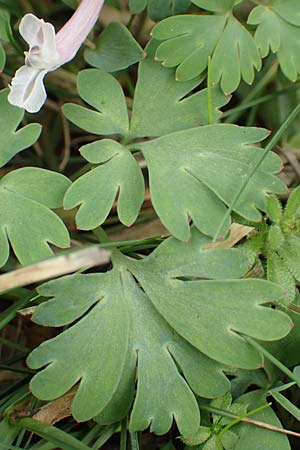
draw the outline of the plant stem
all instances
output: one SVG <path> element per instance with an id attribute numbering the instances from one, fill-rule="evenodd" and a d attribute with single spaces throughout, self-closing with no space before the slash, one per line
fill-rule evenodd
<path id="1" fill-rule="evenodd" d="M 248 417 L 241 418 L 241 422 L 250 424 L 256 426 L 272 431 L 287 435 L 293 436 L 299 438 L 300 438 L 300 433 L 280 428 Z M 226 417 L 239 419 L 238 418 L 238 416 L 232 413 L 215 408 L 205 405 L 199 405 L 200 409 L 210 412 L 214 414 Z"/>
<path id="2" fill-rule="evenodd" d="M 207 83 L 207 98 L 208 118 L 208 124 L 212 125 L 213 123 L 213 115 L 212 96 L 212 91 L 211 72 L 211 56 L 209 56 L 208 59 L 208 64 Z"/>
<path id="3" fill-rule="evenodd" d="M 118 426 L 118 424 L 107 425 L 101 432 L 100 435 L 92 447 L 92 450 L 97 450 L 101 448 L 112 436 L 115 433 Z"/>
<path id="4" fill-rule="evenodd" d="M 126 450 L 127 448 L 127 417 L 126 417 L 122 420 L 121 425 L 120 443 L 120 450 Z"/>
<path id="5" fill-rule="evenodd" d="M 267 94 L 261 97 L 255 99 L 245 104 L 243 102 L 238 106 L 233 108 L 226 111 L 222 114 L 222 119 L 223 119 L 230 116 L 231 114 L 245 111 L 245 110 L 264 103 L 271 101 L 275 98 L 285 94 L 293 92 L 299 90 L 299 82 L 285 88 L 276 91 L 271 94 Z"/>
<path id="6" fill-rule="evenodd" d="M 290 370 L 274 356 L 256 341 L 250 337 L 246 336 L 243 336 L 246 341 L 261 353 L 280 370 L 299 385 L 300 385 L 300 379 Z"/>
<path id="7" fill-rule="evenodd" d="M 16 373 L 29 375 L 34 373 L 32 371 L 20 368 L 15 368 L 8 365 L 2 364 L 0 364 L 0 370 L 10 371 Z"/>
<path id="8" fill-rule="evenodd" d="M 1 344 L 8 347 L 23 353 L 27 354 L 30 352 L 29 348 L 25 347 L 24 346 L 4 338 L 5 337 L 0 336 L 0 344 Z"/>
<path id="9" fill-rule="evenodd" d="M 214 237 L 213 242 L 216 242 L 218 238 L 220 233 L 231 214 L 240 198 L 248 185 L 248 184 L 252 177 L 261 165 L 269 153 L 278 142 L 291 124 L 296 118 L 300 111 L 300 103 L 294 109 L 287 118 L 270 140 L 266 147 L 262 152 L 261 156 L 257 160 L 248 174 L 246 178 L 239 191 L 233 199 L 229 207 L 220 224 Z"/>
<path id="10" fill-rule="evenodd" d="M 101 226 L 100 226 L 93 230 L 93 233 L 97 238 L 100 244 L 105 243 L 111 243 L 111 239 L 109 238 L 107 234 Z"/>
<path id="11" fill-rule="evenodd" d="M 131 448 L 133 450 L 139 450 L 139 443 L 138 436 L 137 432 L 132 432 L 131 434 L 130 432 L 130 436 Z"/>

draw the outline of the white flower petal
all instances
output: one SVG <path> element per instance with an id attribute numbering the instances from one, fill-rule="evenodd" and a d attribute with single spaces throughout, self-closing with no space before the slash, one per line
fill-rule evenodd
<path id="1" fill-rule="evenodd" d="M 14 105 L 23 108 L 32 113 L 40 110 L 46 99 L 46 93 L 43 81 L 44 77 L 47 73 L 56 69 L 73 58 L 81 45 L 96 22 L 104 2 L 104 0 L 81 0 L 80 4 L 71 18 L 60 31 L 56 36 L 54 26 L 39 19 L 32 14 L 26 14 L 21 21 L 19 29 L 20 33 L 24 39 L 29 45 L 29 51 L 25 53 L 25 66 L 23 66 L 17 71 L 10 87 L 11 91 L 8 97 L 9 102 Z"/>
<path id="2" fill-rule="evenodd" d="M 35 16 L 32 14 L 26 14 L 22 19 L 20 23 L 19 30 L 20 33 L 24 40 L 28 43 L 30 47 L 41 44 L 41 40 L 40 31 L 42 27 L 45 22 L 41 19 L 39 19 Z"/>
<path id="3" fill-rule="evenodd" d="M 47 96 L 44 85 L 43 80 L 48 71 L 26 66 L 22 66 L 16 73 L 12 81 L 8 98 L 9 102 L 14 105 L 26 109 L 29 113 L 34 113 L 39 111 L 45 102 Z"/>
<path id="4" fill-rule="evenodd" d="M 56 47 L 56 39 L 55 28 L 51 23 L 47 23 L 43 20 L 36 17 L 32 14 L 26 14 L 21 21 L 19 28 L 20 33 L 23 38 L 29 45 L 30 49 L 29 53 L 32 51 L 40 53 L 40 56 L 46 60 L 50 60 L 54 58 L 57 54 Z"/>
<path id="5" fill-rule="evenodd" d="M 42 47 L 43 56 L 47 59 L 53 59 L 53 57 L 57 54 L 56 45 L 56 35 L 54 26 L 50 23 L 44 23 L 42 27 L 43 39 L 43 49 Z"/>

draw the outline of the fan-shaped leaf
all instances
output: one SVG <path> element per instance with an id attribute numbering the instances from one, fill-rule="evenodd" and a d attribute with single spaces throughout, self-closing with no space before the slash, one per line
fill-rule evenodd
<path id="1" fill-rule="evenodd" d="M 272 0 L 271 3 L 273 10 L 278 14 L 285 20 L 290 23 L 297 26 L 300 26 L 300 13 L 299 2 L 296 0 Z"/>
<path id="2" fill-rule="evenodd" d="M 39 289 L 41 295 L 53 298 L 37 308 L 33 318 L 39 324 L 50 326 L 72 325 L 58 336 L 42 344 L 27 359 L 31 368 L 45 368 L 33 378 L 31 385 L 33 392 L 37 397 L 49 400 L 62 395 L 78 382 L 79 387 L 73 403 L 73 414 L 79 420 L 86 420 L 94 416 L 101 423 L 115 422 L 127 414 L 132 402 L 136 366 L 137 370 L 137 389 L 131 414 L 129 427 L 131 431 L 143 430 L 151 424 L 151 430 L 159 434 L 167 433 L 174 418 L 183 436 L 193 436 L 199 428 L 199 412 L 193 391 L 202 397 L 213 398 L 218 397 L 228 391 L 229 383 L 223 373 L 226 366 L 211 359 L 197 349 L 202 348 L 223 361 L 247 367 L 257 367 L 262 361 L 260 355 L 231 329 L 262 339 L 279 339 L 290 331 L 290 319 L 283 313 L 261 305 L 282 296 L 277 286 L 264 281 L 250 280 L 224 280 L 224 275 L 239 278 L 248 266 L 240 251 L 229 249 L 206 250 L 204 246 L 210 241 L 194 229 L 192 241 L 186 245 L 171 237 L 149 257 L 141 261 L 130 260 L 119 254 L 114 255 L 114 269 L 106 274 L 74 275 L 47 283 Z M 177 278 L 195 277 L 219 278 L 215 281 L 181 281 Z M 221 271 L 226 266 L 226 274 Z"/>
<path id="3" fill-rule="evenodd" d="M 220 81 L 222 90 L 226 93 L 234 92 L 238 87 L 242 78 L 247 84 L 252 84 L 255 74 L 255 70 L 261 70 L 261 59 L 257 48 L 252 36 L 244 26 L 233 16 L 229 16 L 228 20 L 221 39 L 218 44 L 213 54 L 211 70 L 212 78 L 212 82 L 216 83 Z"/>
<path id="4" fill-rule="evenodd" d="M 210 271 L 213 266 L 218 267 L 218 263 L 212 263 L 213 253 L 202 251 L 203 264 L 196 276 L 197 269 L 192 270 L 184 264 L 178 272 L 172 268 L 166 276 L 162 273 L 162 267 L 168 268 L 170 256 L 180 249 L 177 247 L 187 245 L 174 240 L 168 241 L 163 245 L 147 259 L 140 263 L 138 270 L 131 264 L 131 270 L 159 312 L 178 333 L 203 352 L 212 358 L 229 365 L 255 368 L 259 366 L 260 357 L 257 353 L 253 354 L 246 343 L 235 332 L 246 334 L 254 333 L 256 338 L 260 339 L 258 334 L 263 333 L 263 340 L 272 340 L 273 331 L 261 328 L 261 323 L 264 323 L 263 314 L 269 315 L 269 310 L 258 306 L 268 302 L 264 300 L 269 296 L 275 298 L 277 289 L 275 285 L 266 283 L 261 280 L 223 281 L 197 281 L 185 282 L 177 278 L 185 277 L 191 274 L 200 278 L 217 278 Z M 221 261 L 223 258 L 223 268 L 228 262 L 229 254 L 219 253 L 218 260 L 221 268 Z M 261 315 L 259 320 L 250 323 L 245 317 L 255 317 L 256 313 L 249 311 L 254 308 Z M 151 258 L 155 258 L 155 271 L 150 271 L 147 265 L 152 265 Z M 234 314 L 231 307 L 233 303 L 236 309 Z M 236 266 L 236 273 L 243 268 Z M 217 311 L 222 311 L 222 315 L 218 315 Z M 196 237 L 193 233 L 192 243 Z M 209 339 L 208 335 L 215 337 Z"/>
<path id="5" fill-rule="evenodd" d="M 17 257 L 22 264 L 29 264 L 52 255 L 52 251 L 48 243 L 64 248 L 69 246 L 69 234 L 62 221 L 50 209 L 61 207 L 63 196 L 70 183 L 67 178 L 59 174 L 42 169 L 26 167 L 9 173 L 0 180 L 0 208 L 1 212 L 0 223 L 0 266 L 4 265 L 9 255 L 9 241 Z"/>
<path id="6" fill-rule="evenodd" d="M 38 138 L 41 132 L 41 125 L 36 123 L 28 125 L 16 131 L 24 116 L 24 111 L 20 108 L 13 106 L 7 101 L 8 89 L 5 89 L 0 92 L 0 132 L 1 136 L 0 149 L 0 167 L 4 166 L 5 164 L 19 152 L 31 146 Z"/>
<path id="7" fill-rule="evenodd" d="M 124 95 L 120 85 L 116 79 L 111 75 L 100 69 L 88 69 L 80 72 L 78 76 L 78 92 L 82 99 L 98 111 L 92 110 L 82 106 L 73 104 L 66 104 L 63 108 L 64 113 L 68 119 L 76 125 L 91 133 L 103 135 L 118 134 L 125 134 L 128 130 L 129 124 L 126 104 Z"/>
<path id="8" fill-rule="evenodd" d="M 191 15 L 172 17 L 160 22 L 153 30 L 154 38 L 165 41 L 157 48 L 156 57 L 166 67 L 177 67 L 176 74 L 176 79 L 182 81 L 191 79 L 200 74 L 207 68 L 208 56 L 212 57 L 211 75 L 213 83 L 221 82 L 221 88 L 226 93 L 230 93 L 237 89 L 241 79 L 250 84 L 254 81 L 255 70 L 261 70 L 261 59 L 257 48 L 252 36 L 242 24 L 232 15 L 225 15 L 201 16 Z"/>
<path id="9" fill-rule="evenodd" d="M 185 15 L 179 16 L 171 17 L 161 22 L 154 27 L 152 34 L 155 39 L 165 41 L 158 46 L 156 53 L 156 59 L 162 62 L 163 66 L 168 67 L 174 67 L 178 66 L 176 73 L 176 80 L 185 81 L 192 79 L 203 72 L 207 67 L 208 61 L 208 57 L 212 55 L 218 43 L 222 36 L 227 19 L 226 15 L 207 16 Z"/>
<path id="10" fill-rule="evenodd" d="M 95 228 L 104 222 L 109 212 L 118 193 L 118 214 L 121 222 L 126 225 L 130 225 L 135 221 L 144 198 L 144 179 L 140 168 L 131 153 L 127 148 L 116 142 L 108 139 L 104 139 L 81 147 L 81 154 L 90 162 L 94 164 L 101 164 L 75 181 L 70 187 L 67 192 L 64 199 L 64 207 L 69 210 L 80 204 L 80 209 L 76 216 L 76 220 L 77 224 L 80 229 L 89 230 Z"/>
<path id="11" fill-rule="evenodd" d="M 264 129 L 246 128 L 238 127 L 234 125 L 221 124 L 182 131 L 140 144 L 149 168 L 151 196 L 153 204 L 164 225 L 178 238 L 182 240 L 189 240 L 189 217 L 203 233 L 213 236 L 217 229 L 226 211 L 225 205 L 229 205 L 241 186 L 250 169 L 256 162 L 262 150 L 250 145 L 262 140 L 268 135 Z M 286 191 L 285 185 L 272 174 L 280 171 L 281 161 L 276 155 L 270 154 L 253 176 L 234 209 L 238 214 L 250 221 L 259 221 L 261 216 L 258 210 L 265 211 L 265 192 L 281 193 Z M 220 234 L 225 233 L 229 224 L 228 222 Z"/>
<path id="12" fill-rule="evenodd" d="M 277 54 L 281 69 L 289 80 L 295 81 L 299 78 L 300 72 L 300 64 L 298 56 L 300 49 L 300 6 L 299 2 L 291 0 L 273 0 L 266 6 L 260 5 L 252 10 L 248 19 L 248 24 L 258 25 L 255 35 L 255 40 L 262 56 L 265 57 L 269 54 L 270 50 Z"/>

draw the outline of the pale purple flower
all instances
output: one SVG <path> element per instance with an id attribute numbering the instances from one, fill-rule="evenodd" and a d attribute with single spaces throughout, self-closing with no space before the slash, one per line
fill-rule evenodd
<path id="1" fill-rule="evenodd" d="M 104 0 L 82 0 L 76 11 L 70 19 L 61 29 L 56 35 L 54 27 L 51 23 L 46 23 L 43 19 L 39 19 L 32 14 L 26 14 L 21 21 L 19 29 L 20 33 L 23 38 L 29 45 L 29 51 L 25 53 L 25 65 L 17 70 L 10 86 L 10 92 L 7 100 L 14 105 L 26 109 L 29 113 L 34 113 L 39 111 L 45 102 L 47 97 L 43 81 L 45 76 L 48 72 L 53 71 L 74 58 L 80 47 L 87 37 L 97 20 L 104 2 Z"/>

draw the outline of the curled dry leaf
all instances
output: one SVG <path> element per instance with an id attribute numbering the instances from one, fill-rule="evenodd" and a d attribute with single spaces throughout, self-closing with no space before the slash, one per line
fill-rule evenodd
<path id="1" fill-rule="evenodd" d="M 68 393 L 54 401 L 45 405 L 41 408 L 36 411 L 32 417 L 34 419 L 49 425 L 53 425 L 62 420 L 72 415 L 71 410 L 71 405 L 77 390 L 77 388 L 72 388 Z"/>
<path id="2" fill-rule="evenodd" d="M 207 245 L 207 248 L 232 248 L 236 244 L 249 235 L 254 229 L 255 228 L 235 223 L 233 223 L 230 227 L 230 231 L 228 239 L 219 242 L 213 243 Z"/>

